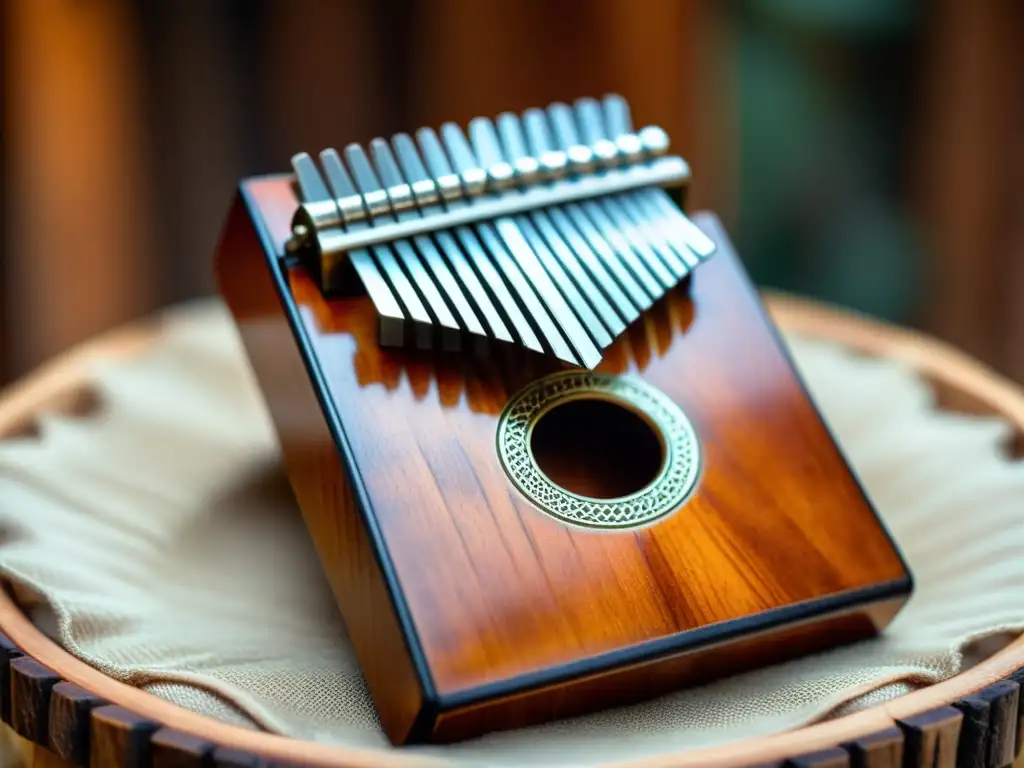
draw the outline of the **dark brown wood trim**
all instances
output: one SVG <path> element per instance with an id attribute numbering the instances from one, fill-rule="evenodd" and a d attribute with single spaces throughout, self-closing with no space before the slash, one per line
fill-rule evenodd
<path id="1" fill-rule="evenodd" d="M 10 683 L 0 690 L 4 712 L 13 712 L 17 732 L 36 745 L 49 749 L 72 765 L 161 768 L 263 768 L 267 763 L 257 755 L 218 745 L 172 730 L 119 706 L 105 705 L 103 699 L 59 678 L 53 672 L 22 653 L 0 633 L 0 660 L 11 667 Z M 1024 681 L 1024 668 L 948 706 L 898 721 L 897 725 L 834 747 L 766 764 L 791 768 L 957 768 L 976 765 L 980 768 L 1006 768 L 1020 756 L 1023 716 L 1020 681 Z"/>

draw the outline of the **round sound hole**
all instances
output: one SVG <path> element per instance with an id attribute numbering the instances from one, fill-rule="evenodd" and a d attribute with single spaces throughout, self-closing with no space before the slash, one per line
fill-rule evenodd
<path id="1" fill-rule="evenodd" d="M 663 440 L 650 423 L 633 410 L 617 402 L 593 398 L 581 398 L 564 402 L 543 414 L 533 427 L 530 444 L 535 461 L 542 472 L 556 485 L 572 493 L 587 497 L 605 499 L 624 497 L 637 493 L 652 483 L 660 472 L 664 459 Z"/>
<path id="2" fill-rule="evenodd" d="M 507 404 L 498 422 L 496 449 L 503 469 L 518 491 L 539 510 L 569 525 L 607 529 L 622 529 L 648 525 L 682 508 L 698 484 L 701 461 L 700 443 L 692 424 L 679 407 L 663 393 L 639 378 L 586 371 L 566 371 L 538 379 L 514 395 Z"/>

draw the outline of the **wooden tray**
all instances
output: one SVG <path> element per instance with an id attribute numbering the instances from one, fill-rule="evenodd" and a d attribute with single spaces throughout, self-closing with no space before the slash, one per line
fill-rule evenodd
<path id="1" fill-rule="evenodd" d="M 319 767 L 447 765 L 446 761 L 396 751 L 330 747 L 236 727 L 190 712 L 136 688 L 115 681 L 68 654 L 38 631 L 5 593 L 0 595 L 0 718 L 26 741 L 35 766 L 91 765 L 97 768 L 128 766 L 253 765 L 266 764 Z M 778 764 L 825 766 L 1009 766 L 1020 756 L 1024 717 L 1020 687 L 1024 680 L 1024 642 L 1023 638 L 952 679 L 846 717 L 780 734 L 628 765 L 731 766 Z M 894 358 L 909 364 L 935 386 L 941 406 L 973 413 L 999 414 L 1024 435 L 1024 392 L 943 344 L 913 333 L 791 297 L 771 295 L 766 299 L 772 316 L 787 333 L 839 342 L 864 354 Z M 44 411 L 80 412 L 90 408 L 85 365 L 91 358 L 131 355 L 152 343 L 159 329 L 143 324 L 112 332 L 59 358 L 0 397 L 0 438 L 31 431 L 35 416 Z"/>

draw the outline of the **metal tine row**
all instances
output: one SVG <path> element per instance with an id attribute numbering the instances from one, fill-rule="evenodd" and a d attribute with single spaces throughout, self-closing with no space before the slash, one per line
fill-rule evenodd
<path id="1" fill-rule="evenodd" d="M 715 248 L 660 188 L 652 187 L 528 211 L 348 252 L 348 257 L 380 316 L 382 345 L 401 345 L 405 319 L 411 320 L 416 347 L 432 347 L 433 324 L 438 327 L 443 348 L 458 349 L 461 331 L 519 344 L 592 369 L 602 360 L 600 351 Z M 468 136 L 456 123 L 445 123 L 438 134 L 428 127 L 418 130 L 415 141 L 405 133 L 371 142 L 372 160 L 358 144 L 345 148 L 345 164 L 334 150 L 325 150 L 320 157 L 330 190 L 324 184 L 310 155 L 297 155 L 292 161 L 306 202 L 334 200 L 347 231 L 390 222 L 430 216 L 522 192 L 521 187 L 544 182 L 613 173 L 615 165 L 637 161 L 646 152 L 665 152 L 668 140 L 659 129 L 634 135 L 626 102 L 618 96 L 606 96 L 602 105 L 593 98 L 526 111 L 522 117 L 504 112 L 495 123 L 483 117 L 470 122 Z"/>

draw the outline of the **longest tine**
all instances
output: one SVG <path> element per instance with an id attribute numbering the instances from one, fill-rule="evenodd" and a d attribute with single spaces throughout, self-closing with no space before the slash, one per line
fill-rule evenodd
<path id="1" fill-rule="evenodd" d="M 550 242 L 545 242 L 543 236 L 528 215 L 520 214 L 515 219 L 558 286 L 562 291 L 597 345 L 602 349 L 612 343 L 613 337 L 624 329 L 624 324 L 600 292 L 565 241 L 556 235 Z M 540 164 L 530 155 L 518 116 L 507 111 L 498 117 L 498 127 L 505 159 L 515 168 L 517 181 L 522 185 L 536 183 Z M 543 209 L 531 213 L 550 226 Z"/>
<path id="2" fill-rule="evenodd" d="M 543 347 L 494 265 L 486 253 L 476 233 L 467 225 L 455 227 L 455 233 L 470 261 L 480 275 L 523 346 L 537 352 L 544 352 Z M 455 173 L 440 141 L 432 129 L 425 127 L 417 131 L 417 140 L 424 160 L 437 185 L 443 203 L 448 210 L 456 210 L 467 205 L 462 193 L 461 181 Z"/>
<path id="3" fill-rule="evenodd" d="M 495 219 L 494 225 L 511 253 L 546 306 L 579 360 L 588 368 L 594 368 L 601 360 L 600 352 L 542 263 L 542 259 L 559 270 L 562 279 L 568 284 L 568 279 L 560 269 L 544 243 L 530 226 L 522 227 L 508 215 Z M 514 171 L 512 165 L 506 160 L 493 124 L 488 119 L 480 117 L 473 120 L 470 125 L 472 146 L 477 160 L 488 172 L 488 176 L 499 185 L 506 186 L 510 190 L 505 194 L 520 194 L 514 187 Z M 592 316 L 587 306 L 588 315 Z"/>
<path id="4" fill-rule="evenodd" d="M 551 352 L 558 358 L 574 364 L 579 364 L 579 360 L 563 338 L 516 261 L 509 253 L 491 222 L 477 222 L 475 229 L 494 262 L 515 293 L 525 313 L 543 336 Z M 474 198 L 485 191 L 488 184 L 486 171 L 481 167 L 460 127 L 453 122 L 442 125 L 442 138 L 455 170 L 461 178 L 471 205 L 475 202 Z"/>

